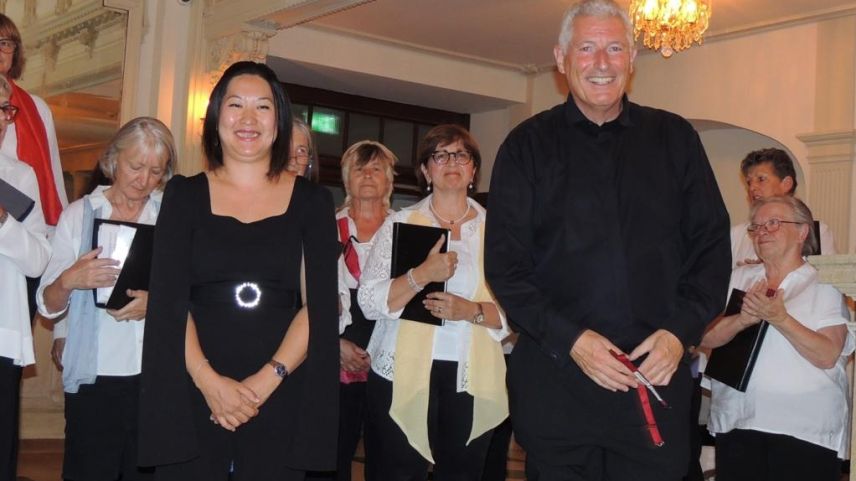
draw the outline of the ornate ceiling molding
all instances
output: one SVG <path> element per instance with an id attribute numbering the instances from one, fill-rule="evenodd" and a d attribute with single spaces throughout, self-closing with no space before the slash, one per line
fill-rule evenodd
<path id="1" fill-rule="evenodd" d="M 120 13 L 103 8 L 103 2 L 96 0 L 91 1 L 70 7 L 59 2 L 56 9 L 57 14 L 28 26 L 22 33 L 26 49 L 41 50 L 45 44 L 54 43 L 60 47 L 71 42 L 80 41 L 86 46 L 91 48 L 99 32 L 121 25 L 124 29 L 125 16 Z"/>
<path id="2" fill-rule="evenodd" d="M 238 61 L 247 60 L 257 62 L 265 62 L 267 56 L 269 39 L 276 34 L 275 30 L 254 29 L 241 32 L 209 41 L 207 67 L 212 85 L 216 83 L 229 65 Z"/>

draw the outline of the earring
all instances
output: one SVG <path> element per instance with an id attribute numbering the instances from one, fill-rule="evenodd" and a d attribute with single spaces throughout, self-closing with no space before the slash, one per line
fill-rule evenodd
<path id="1" fill-rule="evenodd" d="M 474 190 L 474 186 L 472 182 L 473 181 L 471 181 L 468 186 L 469 190 Z"/>
<path id="2" fill-rule="evenodd" d="M 429 192 L 429 194 L 432 190 L 432 185 L 430 180 L 428 180 L 427 185 L 427 192 Z"/>

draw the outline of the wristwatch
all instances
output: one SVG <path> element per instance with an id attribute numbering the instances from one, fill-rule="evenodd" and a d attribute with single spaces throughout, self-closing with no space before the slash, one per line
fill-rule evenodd
<path id="1" fill-rule="evenodd" d="M 477 313 L 472 320 L 473 324 L 479 325 L 483 323 L 484 321 L 484 313 L 482 307 L 480 303 L 476 303 L 478 309 Z"/>
<path id="2" fill-rule="evenodd" d="M 283 364 L 273 359 L 272 359 L 267 363 L 272 366 L 276 375 L 282 379 L 286 378 L 289 374 L 287 367 Z"/>

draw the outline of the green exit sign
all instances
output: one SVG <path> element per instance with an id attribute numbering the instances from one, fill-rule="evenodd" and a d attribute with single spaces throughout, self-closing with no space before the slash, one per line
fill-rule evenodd
<path id="1" fill-rule="evenodd" d="M 320 112 L 313 112 L 312 117 L 311 127 L 313 131 L 325 134 L 334 135 L 338 135 L 341 131 L 339 126 L 340 120 L 339 116 L 332 114 Z"/>

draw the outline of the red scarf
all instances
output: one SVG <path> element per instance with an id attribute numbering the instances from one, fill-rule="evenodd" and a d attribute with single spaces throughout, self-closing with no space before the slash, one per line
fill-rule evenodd
<path id="1" fill-rule="evenodd" d="M 46 129 L 33 99 L 29 94 L 9 79 L 12 88 L 11 103 L 19 109 L 15 122 L 17 137 L 17 157 L 34 169 L 38 182 L 41 203 L 46 223 L 50 225 L 56 225 L 63 208 L 57 192 L 48 143 Z"/>

